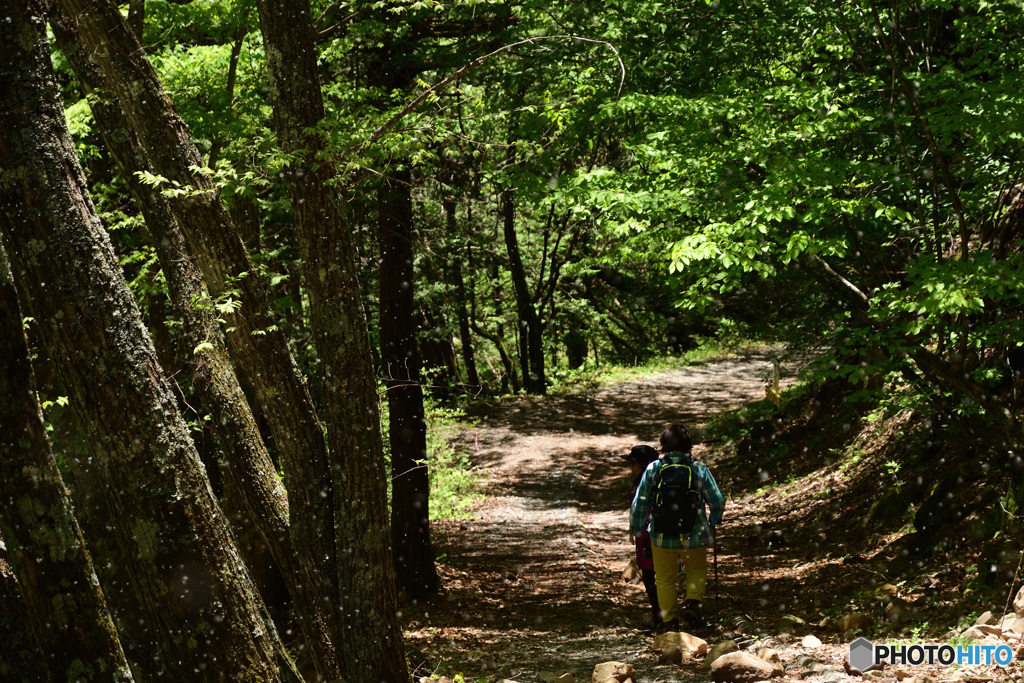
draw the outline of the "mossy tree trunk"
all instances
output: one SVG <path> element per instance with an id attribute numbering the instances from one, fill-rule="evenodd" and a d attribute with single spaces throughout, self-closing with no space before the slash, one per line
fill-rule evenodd
<path id="1" fill-rule="evenodd" d="M 104 0 L 59 0 L 66 15 L 73 18 L 82 43 L 104 75 L 109 94 L 120 104 L 127 125 L 135 135 L 150 172 L 192 191 L 165 200 L 181 231 L 214 302 L 231 299 L 239 306 L 233 314 L 225 313 L 225 332 L 232 358 L 254 388 L 257 402 L 271 429 L 274 446 L 282 464 L 289 505 L 289 530 L 296 553 L 314 559 L 318 570 L 307 575 L 311 594 L 321 597 L 325 608 L 337 609 L 339 596 L 333 577 L 337 575 L 333 491 L 324 432 L 305 384 L 289 350 L 286 337 L 269 316 L 268 297 L 212 177 L 201 171 L 204 161 L 139 42 L 114 3 Z M 166 239 L 152 227 L 154 240 Z"/>
<path id="2" fill-rule="evenodd" d="M 108 99 L 109 88 L 106 79 L 82 44 L 71 20 L 56 7 L 49 19 L 59 46 L 76 74 L 92 96 L 89 104 L 107 150 L 112 155 L 145 219 L 146 229 L 160 262 L 183 337 L 182 353 L 188 357 L 187 369 L 199 402 L 212 417 L 210 424 L 219 441 L 225 461 L 228 484 L 248 513 L 233 519 L 253 523 L 280 568 L 318 671 L 328 679 L 341 676 L 327 626 L 326 605 L 309 589 L 316 584 L 311 580 L 321 569 L 313 555 L 297 554 L 290 534 L 287 497 L 231 362 L 225 338 L 217 320 L 219 315 L 184 238 L 182 229 L 160 189 L 142 183 L 134 174 L 149 167 L 138 138 L 116 103 Z M 248 529 L 238 528 L 235 535 L 245 535 Z"/>
<path id="3" fill-rule="evenodd" d="M 0 451 L 0 535 L 5 541 L 27 610 L 50 680 L 113 681 L 133 681 L 132 677 L 98 581 L 46 435 L 14 285 L 4 251 L 0 247 Z"/>
<path id="4" fill-rule="evenodd" d="M 128 617 L 142 620 L 148 654 L 176 680 L 280 681 L 279 665 L 291 668 L 281 642 L 249 578 L 162 371 L 107 236 L 100 225 L 70 139 L 51 64 L 42 7 L 13 0 L 1 0 L 0 8 L 10 20 L 0 24 L 3 58 L 0 62 L 0 165 L 0 229 L 22 300 L 38 322 L 39 334 L 69 393 L 70 407 L 89 444 L 92 466 L 103 484 L 102 504 L 135 611 Z"/>
<path id="5" fill-rule="evenodd" d="M 324 143 L 312 130 L 325 118 L 309 0 L 261 0 L 257 3 L 268 68 L 276 134 L 287 152 L 297 155 L 285 178 L 290 198 L 309 297 L 312 334 L 322 364 L 329 449 L 338 466 L 332 470 L 338 563 L 337 581 L 339 625 L 344 636 L 337 644 L 341 658 L 348 663 L 347 670 L 354 680 L 404 681 L 409 678 L 397 615 L 397 600 L 387 512 L 386 487 L 378 403 L 365 316 L 356 269 L 357 259 L 353 237 L 341 214 L 331 182 L 337 177 L 332 164 L 318 157 Z"/>

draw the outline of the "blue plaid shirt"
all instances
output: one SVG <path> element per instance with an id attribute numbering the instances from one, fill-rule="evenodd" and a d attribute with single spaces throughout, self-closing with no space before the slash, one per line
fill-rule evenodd
<path id="1" fill-rule="evenodd" d="M 694 461 L 694 468 L 698 474 L 698 489 L 705 504 L 700 506 L 693 530 L 684 537 L 672 536 L 651 532 L 648 516 L 652 505 L 651 495 L 656 475 L 664 461 L 671 459 L 675 462 L 679 462 L 681 453 L 669 453 L 662 459 L 656 460 L 649 464 L 643 475 L 632 504 L 630 512 L 630 532 L 638 536 L 644 531 L 648 531 L 655 546 L 668 549 L 686 549 L 712 546 L 714 540 L 713 529 L 720 521 L 724 512 L 725 500 L 708 468 L 700 462 Z M 707 514 L 706 506 L 710 506 L 710 518 Z"/>

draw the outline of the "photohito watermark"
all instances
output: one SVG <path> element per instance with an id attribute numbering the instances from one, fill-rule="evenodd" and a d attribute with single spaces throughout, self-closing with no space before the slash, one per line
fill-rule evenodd
<path id="1" fill-rule="evenodd" d="M 1007 644 L 993 645 L 952 645 L 948 644 L 876 645 L 862 637 L 852 642 L 849 647 L 849 659 L 851 667 L 862 672 L 887 664 L 930 665 L 937 664 L 946 666 L 957 665 L 988 665 L 1007 666 L 1013 659 L 1013 650 Z"/>

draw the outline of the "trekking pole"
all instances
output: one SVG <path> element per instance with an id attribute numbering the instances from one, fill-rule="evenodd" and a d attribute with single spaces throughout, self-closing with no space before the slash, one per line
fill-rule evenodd
<path id="1" fill-rule="evenodd" d="M 713 561 L 714 571 L 715 591 L 716 609 L 718 608 L 719 594 L 719 583 L 717 567 L 717 529 L 713 529 Z"/>

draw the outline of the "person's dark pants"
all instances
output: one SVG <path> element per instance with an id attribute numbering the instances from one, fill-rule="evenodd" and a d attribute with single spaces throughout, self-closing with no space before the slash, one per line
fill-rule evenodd
<path id="1" fill-rule="evenodd" d="M 655 579 L 655 571 L 652 569 L 641 569 L 643 583 L 650 603 L 652 608 L 653 619 L 655 623 L 662 621 L 658 600 Z"/>

